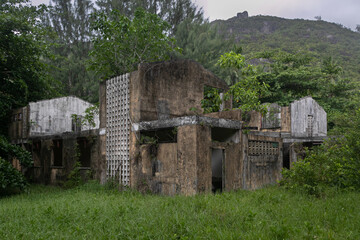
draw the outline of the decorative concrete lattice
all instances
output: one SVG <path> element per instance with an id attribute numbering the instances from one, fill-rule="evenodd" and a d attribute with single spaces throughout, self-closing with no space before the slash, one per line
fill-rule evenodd
<path id="1" fill-rule="evenodd" d="M 249 141 L 248 144 L 248 155 L 252 156 L 267 155 L 278 155 L 279 153 L 279 147 L 277 142 L 258 141 Z"/>
<path id="2" fill-rule="evenodd" d="M 107 107 L 106 112 L 107 116 L 106 127 L 107 131 L 106 136 L 106 148 L 107 170 L 107 177 L 118 178 L 120 183 L 125 185 L 129 185 L 130 168 L 129 153 L 129 141 L 131 122 L 130 124 L 129 109 L 130 100 L 129 85 L 129 74 L 124 74 L 124 75 L 113 78 L 106 82 L 106 101 Z"/>

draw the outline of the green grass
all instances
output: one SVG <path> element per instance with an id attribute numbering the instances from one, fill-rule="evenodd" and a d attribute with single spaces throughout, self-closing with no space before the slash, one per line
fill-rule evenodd
<path id="1" fill-rule="evenodd" d="M 271 187 L 255 191 L 241 191 L 212 195 L 199 195 L 192 197 L 179 196 L 173 197 L 150 195 L 142 195 L 134 191 L 118 192 L 107 190 L 95 183 L 91 183 L 76 189 L 66 190 L 54 187 L 32 186 L 29 193 L 0 199 L 0 239 L 360 239 L 360 193 L 353 192 L 329 193 L 326 198 L 319 199 L 296 193 L 292 193 L 277 187 Z"/>

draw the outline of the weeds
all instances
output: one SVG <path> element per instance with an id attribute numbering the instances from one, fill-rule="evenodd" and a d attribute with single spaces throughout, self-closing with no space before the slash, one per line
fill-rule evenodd
<path id="1" fill-rule="evenodd" d="M 0 239 L 133 239 L 360 239 L 360 205 L 356 204 L 360 196 L 358 192 L 334 192 L 330 198 L 316 198 L 302 194 L 290 192 L 278 187 L 274 187 L 253 191 L 241 191 L 218 194 L 206 194 L 189 197 L 182 196 L 168 197 L 142 194 L 135 191 L 110 191 L 93 181 L 76 188 L 64 190 L 60 188 L 39 186 L 32 186 L 29 192 L 0 200 Z"/>

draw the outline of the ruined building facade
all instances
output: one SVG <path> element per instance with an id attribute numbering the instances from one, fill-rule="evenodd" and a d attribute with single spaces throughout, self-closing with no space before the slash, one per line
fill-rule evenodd
<path id="1" fill-rule="evenodd" d="M 269 184 L 273 184 L 280 180 L 282 167 L 290 167 L 297 157 L 297 146 L 320 143 L 326 135 L 326 113 L 310 96 L 294 102 L 287 107 L 281 107 L 275 104 L 270 104 L 268 113 L 265 117 L 256 112 L 243 113 L 239 110 L 231 110 L 231 102 L 223 102 L 220 112 L 202 114 L 201 101 L 204 97 L 204 88 L 215 88 L 224 93 L 229 89 L 226 83 L 194 61 L 186 60 L 171 61 L 139 65 L 138 70 L 100 83 L 99 128 L 71 132 L 63 127 L 57 132 L 52 132 L 49 127 L 43 127 L 40 134 L 23 138 L 31 140 L 31 147 L 35 164 L 32 177 L 46 183 L 55 183 L 65 178 L 74 164 L 74 149 L 70 146 L 77 144 L 84 171 L 91 172 L 93 177 L 103 183 L 110 179 L 114 179 L 122 184 L 141 190 L 170 195 L 180 194 L 189 195 L 214 191 L 227 191 L 239 189 L 254 189 Z M 43 126 L 53 126 L 56 121 L 47 117 Z M 25 129 L 21 130 L 13 126 L 11 132 L 21 133 Z M 17 134 L 12 141 L 19 143 Z M 57 124 L 65 125 L 59 120 Z M 75 114 L 82 115 L 81 111 Z M 39 117 L 36 122 L 41 122 Z M 52 133 L 47 135 L 43 132 Z"/>
<path id="2" fill-rule="evenodd" d="M 58 184 L 64 182 L 69 174 L 74 168 L 76 161 L 81 163 L 80 171 L 84 176 L 87 175 L 99 178 L 100 175 L 98 169 L 99 161 L 98 131 L 99 121 L 97 116 L 94 120 L 96 126 L 87 126 L 80 123 L 81 116 L 85 116 L 85 110 L 93 105 L 76 97 L 70 96 L 29 103 L 27 106 L 13 111 L 12 119 L 9 129 L 9 136 L 12 142 L 24 148 L 33 154 L 33 167 L 30 169 L 22 169 L 31 182 L 49 184 Z M 12 165 L 20 166 L 15 158 Z M 71 115 L 77 115 L 76 119 Z"/>
<path id="3" fill-rule="evenodd" d="M 186 60 L 174 61 L 140 65 L 137 71 L 110 79 L 102 84 L 100 90 L 100 136 L 101 154 L 106 172 L 102 175 L 103 180 L 110 178 L 117 178 L 124 184 L 136 188 L 169 195 L 180 194 L 191 195 L 197 193 L 218 190 L 252 189 L 277 182 L 281 176 L 281 169 L 290 165 L 296 158 L 296 152 L 290 153 L 294 143 L 321 141 L 326 135 L 326 112 L 309 96 L 293 103 L 288 107 L 280 107 L 273 104 L 269 106 L 269 116 L 262 117 L 258 112 L 251 112 L 250 120 L 244 122 L 241 111 L 233 110 L 207 114 L 201 114 L 193 110 L 200 109 L 205 87 L 213 87 L 224 93 L 228 88 L 226 83 L 194 61 Z M 231 103 L 225 102 L 223 108 L 231 110 Z"/>

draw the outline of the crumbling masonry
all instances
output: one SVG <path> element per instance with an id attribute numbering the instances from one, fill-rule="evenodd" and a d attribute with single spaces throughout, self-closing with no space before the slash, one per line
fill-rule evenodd
<path id="1" fill-rule="evenodd" d="M 34 167 L 27 170 L 27 174 L 36 182 L 55 184 L 64 180 L 74 166 L 76 160 L 75 155 L 80 152 L 80 160 L 83 172 L 91 172 L 93 177 L 103 183 L 110 179 L 139 190 L 169 195 L 181 194 L 188 195 L 205 192 L 258 188 L 268 184 L 273 184 L 280 180 L 282 167 L 290 168 L 296 159 L 302 146 L 310 146 L 321 143 L 326 136 L 326 112 L 310 97 L 306 97 L 292 103 L 287 107 L 281 107 L 276 104 L 270 104 L 268 114 L 264 116 L 257 112 L 243 113 L 239 110 L 228 110 L 202 115 L 201 101 L 204 97 L 204 89 L 211 87 L 223 92 L 227 91 L 228 87 L 226 83 L 194 61 L 186 60 L 171 61 L 139 65 L 138 70 L 100 83 L 99 125 L 92 129 L 80 129 L 70 114 L 83 115 L 86 107 L 91 105 L 79 99 L 71 97 L 32 103 L 28 106 L 14 111 L 14 120 L 11 125 L 9 133 L 13 143 L 21 144 L 33 153 Z M 223 102 L 221 109 L 231 109 L 231 102 Z"/>

